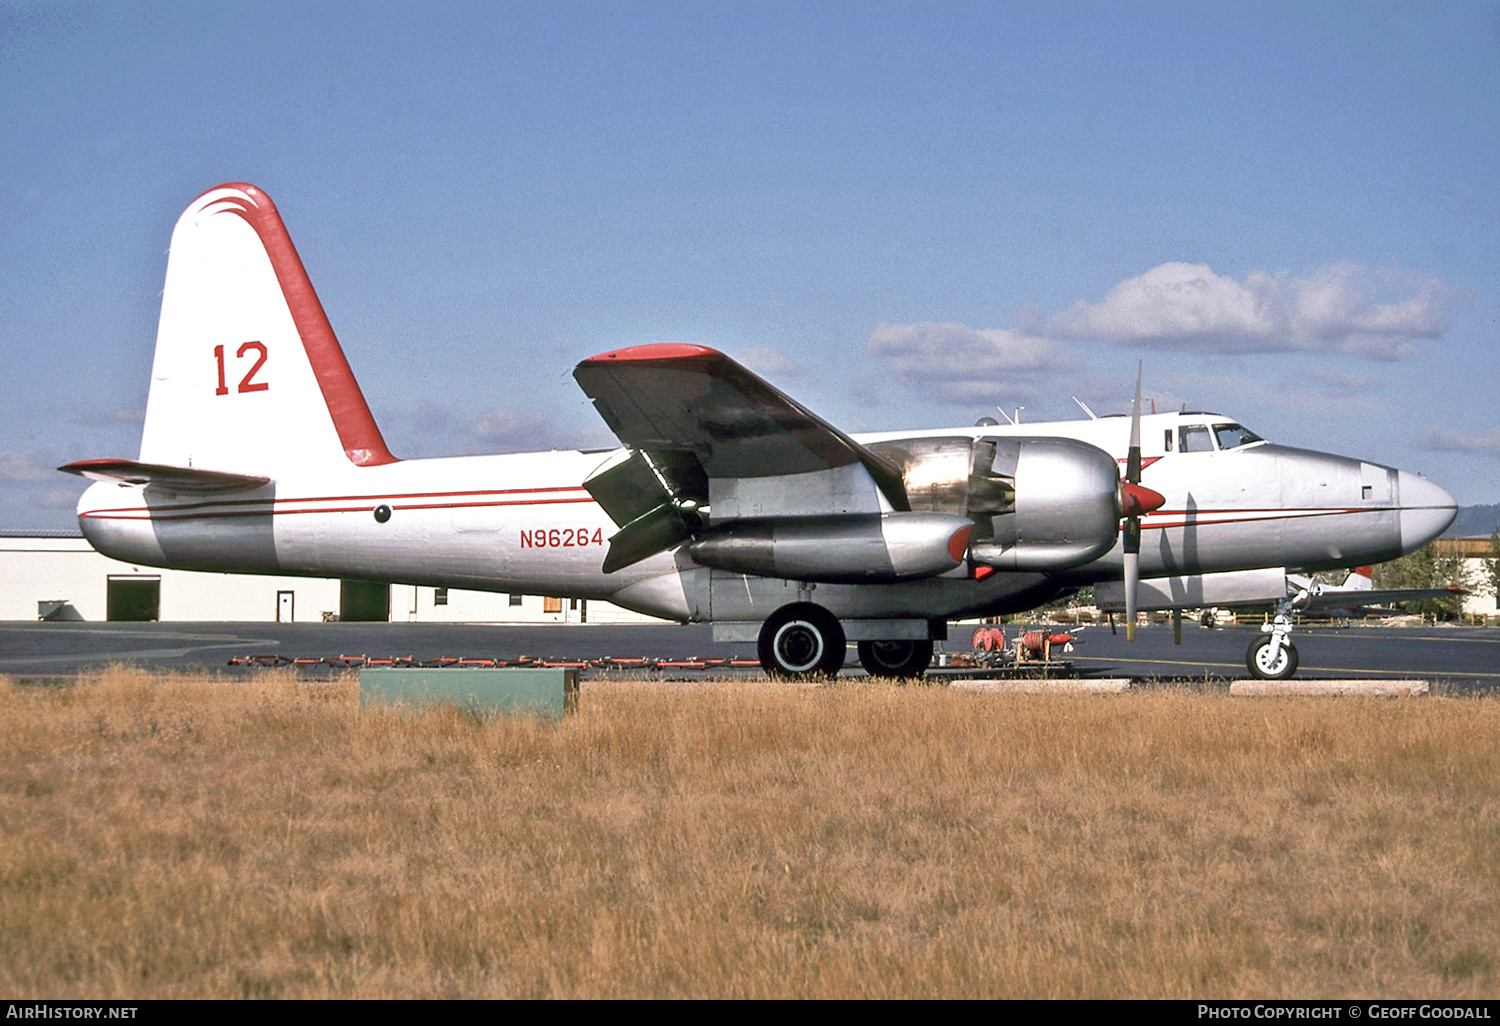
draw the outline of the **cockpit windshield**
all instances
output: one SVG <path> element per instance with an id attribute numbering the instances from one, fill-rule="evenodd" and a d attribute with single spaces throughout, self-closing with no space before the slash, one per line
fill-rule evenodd
<path id="1" fill-rule="evenodd" d="M 1179 451 L 1183 453 L 1214 452 L 1214 445 L 1208 428 L 1201 425 L 1188 425 L 1180 428 L 1180 438 Z"/>
<path id="2" fill-rule="evenodd" d="M 1237 423 L 1221 423 L 1213 426 L 1219 449 L 1228 450 L 1255 442 L 1264 441 L 1261 437 Z"/>

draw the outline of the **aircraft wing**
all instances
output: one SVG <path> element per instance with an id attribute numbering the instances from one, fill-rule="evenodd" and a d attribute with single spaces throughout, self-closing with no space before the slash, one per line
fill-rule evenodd
<path id="1" fill-rule="evenodd" d="M 573 375 L 610 428 L 629 450 L 629 458 L 598 471 L 584 485 L 622 530 L 612 537 L 603 568 L 607 574 L 695 535 L 703 525 L 705 506 L 716 521 L 911 511 L 899 467 L 854 440 L 730 358 L 711 348 L 686 344 L 656 344 L 605 352 L 577 364 Z"/>
<path id="2" fill-rule="evenodd" d="M 1301 612 L 1327 615 L 1340 613 L 1353 614 L 1368 608 L 1385 607 L 1418 600 L 1455 598 L 1468 594 L 1466 589 L 1451 587 L 1443 588 L 1328 591 L 1310 596 L 1305 607 L 1301 607 Z"/>
<path id="3" fill-rule="evenodd" d="M 1139 584 L 1139 609 L 1156 611 L 1187 608 L 1270 608 L 1288 596 L 1296 595 L 1295 608 L 1299 612 L 1320 615 L 1352 614 L 1367 607 L 1384 606 L 1431 598 L 1450 598 L 1467 593 L 1461 588 L 1400 589 L 1338 588 L 1317 584 L 1307 577 L 1288 573 L 1283 568 L 1263 568 L 1179 577 L 1144 579 Z M 1106 581 L 1095 584 L 1095 596 L 1100 609 L 1111 612 L 1123 611 L 1123 582 Z"/>
<path id="4" fill-rule="evenodd" d="M 682 343 L 639 346 L 600 354 L 578 364 L 573 375 L 622 444 L 643 452 L 693 452 L 709 480 L 780 477 L 862 465 L 895 510 L 910 509 L 898 467 L 860 444 L 724 354 L 706 347 Z"/>
<path id="5" fill-rule="evenodd" d="M 180 492 L 209 494 L 256 488 L 270 483 L 269 477 L 148 463 L 124 459 L 90 459 L 72 462 L 59 467 L 61 471 L 96 480 L 138 485 L 156 485 Z"/>

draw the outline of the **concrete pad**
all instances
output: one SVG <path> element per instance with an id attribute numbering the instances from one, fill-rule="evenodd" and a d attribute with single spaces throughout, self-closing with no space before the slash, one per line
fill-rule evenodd
<path id="1" fill-rule="evenodd" d="M 1241 680 L 1230 682 L 1230 694 L 1237 696 L 1330 696 L 1359 695 L 1385 697 L 1421 696 L 1429 693 L 1429 683 L 1423 680 L 1369 680 L 1359 679 L 1337 680 L 1293 680 L 1280 681 L 1266 680 Z"/>
<path id="2" fill-rule="evenodd" d="M 948 686 L 952 689 L 991 693 L 1032 694 L 1114 694 L 1124 692 L 1130 688 L 1132 682 L 1127 678 L 1112 679 L 1064 680 L 1036 679 L 1026 680 L 1002 679 L 960 679 L 949 682 Z"/>

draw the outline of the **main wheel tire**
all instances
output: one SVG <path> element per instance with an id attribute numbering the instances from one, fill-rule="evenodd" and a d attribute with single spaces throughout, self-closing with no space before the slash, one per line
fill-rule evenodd
<path id="1" fill-rule="evenodd" d="M 810 604 L 797 604 L 780 609 L 764 622 L 759 636 L 758 653 L 762 668 L 770 676 L 787 679 L 795 679 L 834 676 L 843 668 L 846 652 L 845 635 L 836 618 L 822 607 Z"/>
<path id="2" fill-rule="evenodd" d="M 1299 665 L 1299 656 L 1296 647 L 1289 641 L 1281 645 L 1278 650 L 1272 648 L 1272 635 L 1264 634 L 1252 642 L 1247 652 L 1246 664 L 1251 674 L 1260 679 L 1277 680 L 1288 679 L 1294 675 Z"/>
<path id="3" fill-rule="evenodd" d="M 860 664 L 871 677 L 911 679 L 922 677 L 930 664 L 933 651 L 932 641 L 892 640 L 888 641 L 860 641 L 857 646 Z"/>

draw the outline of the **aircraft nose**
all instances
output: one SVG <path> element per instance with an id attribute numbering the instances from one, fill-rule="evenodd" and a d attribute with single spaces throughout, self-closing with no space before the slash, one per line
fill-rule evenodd
<path id="1" fill-rule="evenodd" d="M 1397 470 L 1401 548 L 1403 553 L 1414 551 L 1441 534 L 1454 520 L 1457 511 L 1455 499 L 1444 490 L 1418 474 Z"/>

